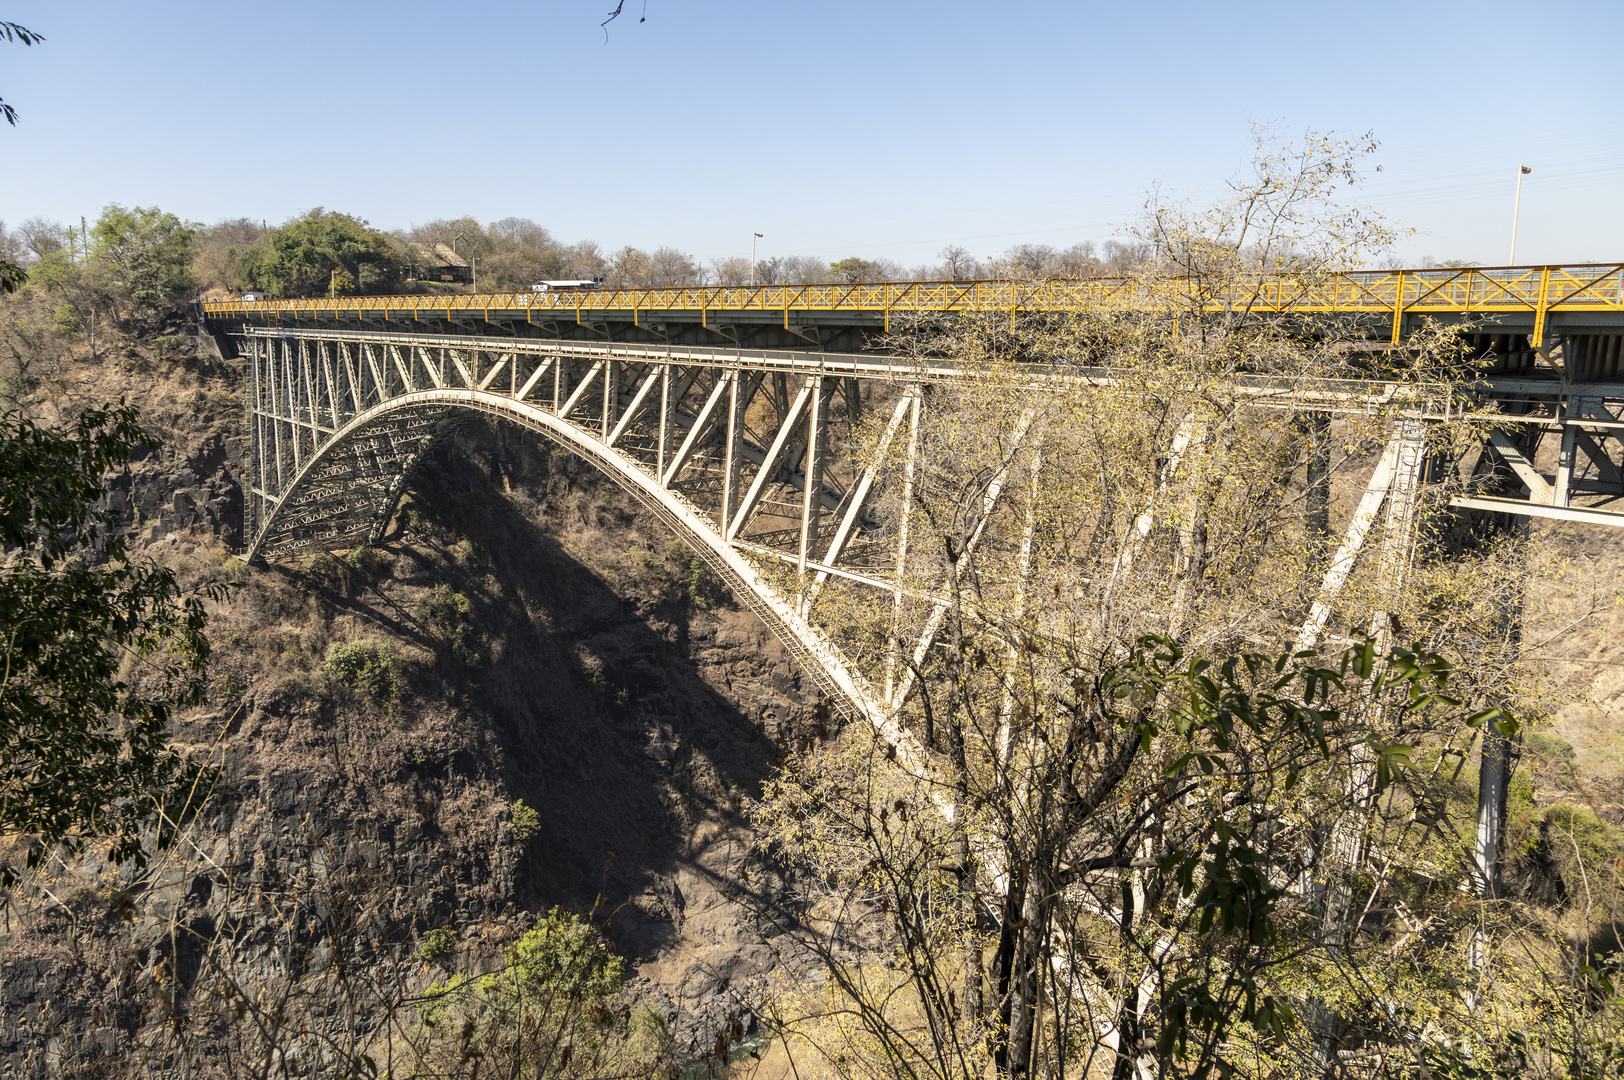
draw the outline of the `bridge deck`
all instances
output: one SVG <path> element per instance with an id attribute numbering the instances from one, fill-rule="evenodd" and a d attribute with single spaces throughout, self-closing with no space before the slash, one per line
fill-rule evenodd
<path id="1" fill-rule="evenodd" d="M 208 302 L 200 313 L 208 321 L 266 324 L 309 321 L 462 322 L 474 321 L 552 325 L 629 324 L 640 329 L 692 323 L 704 327 L 774 325 L 792 333 L 803 327 L 825 326 L 888 329 L 893 315 L 923 313 L 1039 311 L 1131 311 L 1200 301 L 1211 309 L 1239 306 L 1262 312 L 1331 313 L 1360 318 L 1400 339 L 1415 317 L 1484 319 L 1506 329 L 1528 327 L 1539 337 L 1549 321 L 1568 327 L 1624 328 L 1624 262 L 1513 267 L 1370 271 L 1261 279 L 1206 295 L 1195 294 L 1191 281 L 1172 280 L 1152 285 L 1130 278 L 1033 281 L 896 282 L 739 287 L 723 286 L 598 290 L 562 293 L 466 293 Z"/>

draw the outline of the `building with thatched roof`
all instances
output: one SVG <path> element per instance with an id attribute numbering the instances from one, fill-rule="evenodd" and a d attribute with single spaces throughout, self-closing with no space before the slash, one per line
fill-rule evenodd
<path id="1" fill-rule="evenodd" d="M 418 280 L 466 284 L 471 282 L 471 272 L 469 264 L 450 247 L 442 242 L 431 245 L 419 243 L 408 244 L 413 259 L 412 276 Z"/>

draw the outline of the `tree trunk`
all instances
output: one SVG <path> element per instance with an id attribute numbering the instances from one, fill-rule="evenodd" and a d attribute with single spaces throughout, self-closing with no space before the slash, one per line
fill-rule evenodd
<path id="1" fill-rule="evenodd" d="M 1134 1080 L 1142 1031 L 1140 1007 L 1140 988 L 1138 980 L 1129 980 L 1125 968 L 1122 975 L 1122 987 L 1117 1019 L 1117 1053 L 1112 1072 L 1112 1080 Z M 1137 892 L 1132 871 L 1124 871 L 1121 884 L 1121 916 L 1119 926 L 1120 944 L 1125 957 L 1132 955 L 1134 942 L 1134 926 Z"/>
<path id="2" fill-rule="evenodd" d="M 1053 917 L 1055 893 L 1044 880 L 1045 874 L 1038 873 L 1028 882 L 1017 935 L 1011 983 L 1007 1059 L 1009 1076 L 1024 1077 L 1032 1074 L 1041 997 L 1045 982 L 1043 960 L 1048 930 Z"/>
<path id="3" fill-rule="evenodd" d="M 1330 539 L 1330 495 L 1329 484 L 1331 449 L 1330 430 L 1330 413 L 1312 412 L 1301 417 L 1299 421 L 1308 436 L 1309 450 L 1306 466 L 1306 527 L 1317 556 Z"/>
<path id="4" fill-rule="evenodd" d="M 1008 1076 L 1011 1068 L 1010 1035 L 1012 1030 L 1020 948 L 1020 928 L 1028 887 L 1025 867 L 1011 867 L 1001 914 L 1001 933 L 992 965 L 992 975 L 995 981 L 998 1005 L 998 1028 L 992 1036 L 994 1043 L 994 1065 L 999 1075 Z"/>
<path id="5" fill-rule="evenodd" d="M 957 563 L 965 554 L 962 546 L 956 547 L 951 539 L 946 539 L 951 607 L 949 624 L 951 637 L 947 656 L 949 668 L 949 693 L 945 723 L 954 775 L 954 800 L 958 809 L 953 824 L 955 855 L 958 866 L 958 902 L 965 929 L 965 938 L 961 953 L 963 996 L 961 1011 L 966 1040 L 976 1039 L 984 1014 L 980 947 L 977 929 L 980 914 L 977 893 L 977 873 L 965 819 L 970 800 L 966 741 L 957 700 L 963 685 L 963 636 L 960 587 Z M 930 746 L 933 733 L 927 730 L 926 741 Z"/>
<path id="6" fill-rule="evenodd" d="M 1496 729 L 1494 720 L 1484 724 L 1481 749 L 1475 857 L 1477 865 L 1479 895 L 1487 902 L 1501 898 L 1502 850 L 1506 818 L 1508 787 L 1518 757 L 1520 737 L 1508 737 Z M 1508 651 L 1513 653 L 1520 648 L 1524 600 L 1526 589 L 1526 567 L 1519 559 L 1517 577 L 1501 616 Z M 1474 930 L 1469 959 L 1477 981 L 1468 997 L 1469 1007 L 1476 1009 L 1482 981 L 1488 966 L 1489 941 L 1484 923 L 1480 920 Z M 1527 538 L 1529 517 L 1515 516 L 1506 519 L 1506 531 L 1522 540 Z"/>
<path id="7" fill-rule="evenodd" d="M 1518 752 L 1517 743 L 1499 732 L 1492 721 L 1484 725 L 1481 754 L 1476 846 L 1480 894 L 1486 901 L 1500 898 L 1501 852 L 1505 823 L 1508 787 Z M 1501 614 L 1508 651 L 1514 652 L 1520 648 L 1524 598 L 1526 587 L 1526 568 L 1519 566 L 1518 578 Z M 1530 519 L 1524 516 L 1508 517 L 1504 531 L 1526 541 Z"/>

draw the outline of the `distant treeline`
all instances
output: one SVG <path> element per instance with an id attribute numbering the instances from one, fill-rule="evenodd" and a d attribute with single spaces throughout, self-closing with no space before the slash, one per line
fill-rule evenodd
<path id="1" fill-rule="evenodd" d="M 10 230 L 0 221 L 0 257 L 32 268 L 31 275 L 60 289 L 68 283 L 103 293 L 106 304 L 158 309 L 204 293 L 260 291 L 280 298 L 444 287 L 445 254 L 450 252 L 459 281 L 449 287 L 496 291 L 523 290 L 542 280 L 599 278 L 609 287 L 657 287 L 748 284 L 752 279 L 751 259 L 743 254 L 704 262 L 674 247 L 604 249 L 591 239 L 565 244 L 536 222 L 515 216 L 484 224 L 471 217 L 436 220 L 408 230 L 385 232 L 352 215 L 318 208 L 274 227 L 242 217 L 207 226 L 184 221 L 155 207 L 127 209 L 113 204 L 94 222 L 72 227 L 34 217 Z M 853 256 L 832 262 L 812 255 L 757 258 L 752 271 L 757 285 L 894 280 L 964 280 L 989 277 L 1082 277 L 1125 272 L 1144 260 L 1144 245 L 1112 241 L 1099 246 L 1086 241 L 1062 250 L 1045 244 L 1019 244 L 998 255 L 979 257 L 956 245 L 942 249 L 935 264 L 906 267 L 890 259 Z"/>

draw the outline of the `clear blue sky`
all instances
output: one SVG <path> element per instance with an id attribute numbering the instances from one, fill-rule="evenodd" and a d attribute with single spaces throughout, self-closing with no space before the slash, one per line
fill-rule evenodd
<path id="1" fill-rule="evenodd" d="M 445 216 L 530 216 L 567 242 L 592 237 L 605 247 L 675 245 L 706 259 L 748 252 L 751 231 L 766 233 L 760 253 L 885 256 L 914 265 L 954 242 L 985 256 L 1020 242 L 1102 241 L 1135 215 L 1149 188 L 1210 199 L 1247 159 L 1249 119 L 1274 120 L 1284 132 L 1375 130 L 1383 145 L 1367 200 L 1418 233 L 1400 246 L 1402 256 L 1506 260 L 1516 164 L 1527 162 L 1518 261 L 1624 260 L 1624 2 L 1470 3 L 1020 3 L 821 0 L 801 3 L 658 0 L 631 0 L 606 41 L 599 24 L 612 0 L 431 3 L 368 0 L 118 3 L 101 0 L 11 0 L 0 14 L 47 35 L 34 49 L 0 43 L 0 94 L 22 114 L 16 129 L 0 129 L 0 219 L 94 217 L 107 202 L 158 206 L 202 223 L 236 215 L 278 221 L 320 204 L 392 229 Z"/>

